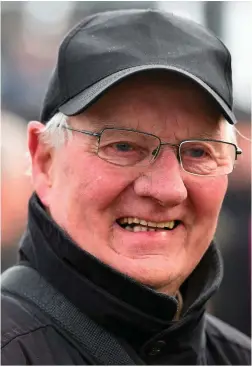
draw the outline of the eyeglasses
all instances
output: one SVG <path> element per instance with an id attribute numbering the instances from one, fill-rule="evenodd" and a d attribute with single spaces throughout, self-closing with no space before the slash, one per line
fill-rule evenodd
<path id="1" fill-rule="evenodd" d="M 219 140 L 205 139 L 190 139 L 181 141 L 179 144 L 174 144 L 165 142 L 161 142 L 160 138 L 152 134 L 138 131 L 133 129 L 119 128 L 105 128 L 98 133 L 82 130 L 75 129 L 70 127 L 63 127 L 66 129 L 88 135 L 93 136 L 98 138 L 97 155 L 102 159 L 112 164 L 119 166 L 146 166 L 153 162 L 157 158 L 162 146 L 166 145 L 172 148 L 176 152 L 176 156 L 183 170 L 193 175 L 206 176 L 213 176 L 226 175 L 232 172 L 237 158 L 242 152 L 235 144 Z"/>

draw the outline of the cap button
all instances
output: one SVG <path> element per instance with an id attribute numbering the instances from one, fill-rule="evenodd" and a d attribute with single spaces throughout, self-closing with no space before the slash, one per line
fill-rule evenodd
<path id="1" fill-rule="evenodd" d="M 151 356 L 155 356 L 161 353 L 161 351 L 165 348 L 166 344 L 166 342 L 162 340 L 158 340 L 160 341 L 156 341 L 150 348 L 147 352 L 148 355 Z"/>

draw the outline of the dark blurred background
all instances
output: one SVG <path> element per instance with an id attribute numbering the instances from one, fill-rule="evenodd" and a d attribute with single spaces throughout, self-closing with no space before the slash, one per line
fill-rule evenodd
<path id="1" fill-rule="evenodd" d="M 251 45 L 252 23 L 252 2 L 240 1 L 147 1 L 77 1 L 7 1 L 1 3 L 2 73 L 1 71 L 2 111 L 2 130 L 1 153 L 2 166 L 1 177 L 2 216 L 1 220 L 2 230 L 2 253 L 1 262 L 3 271 L 16 262 L 18 242 L 26 223 L 27 209 L 27 202 L 32 189 L 30 179 L 25 173 L 28 167 L 26 155 L 26 126 L 28 121 L 38 119 L 41 105 L 46 87 L 54 65 L 58 46 L 65 33 L 77 22 L 87 15 L 98 11 L 127 8 L 160 8 L 191 19 L 208 27 L 225 43 L 231 52 L 233 61 L 233 73 L 235 112 L 239 121 L 237 128 L 246 137 L 251 138 L 251 70 L 252 50 Z M 230 180 L 229 189 L 223 207 L 216 236 L 217 242 L 224 256 L 225 274 L 220 291 L 209 303 L 209 311 L 251 336 L 251 278 L 250 274 L 251 248 L 251 142 L 238 136 L 238 142 L 244 153 Z"/>

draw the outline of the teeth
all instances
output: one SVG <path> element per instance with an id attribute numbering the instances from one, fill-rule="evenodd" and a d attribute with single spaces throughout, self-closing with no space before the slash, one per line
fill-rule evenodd
<path id="1" fill-rule="evenodd" d="M 142 226 L 136 226 L 132 228 L 132 231 L 135 232 L 142 232 L 140 231 L 144 232 L 151 231 L 157 231 L 153 228 L 150 228 Z"/>
<path id="2" fill-rule="evenodd" d="M 156 227 L 156 223 L 152 222 L 149 221 L 148 224 L 148 226 L 152 227 Z"/>
<path id="3" fill-rule="evenodd" d="M 142 227 L 138 226 L 134 226 L 133 229 L 134 232 L 141 232 L 142 231 Z"/>
<path id="4" fill-rule="evenodd" d="M 136 224 L 140 224 L 142 226 L 134 226 L 134 229 L 137 228 L 135 232 L 140 231 L 139 228 L 144 231 L 147 229 L 151 229 L 147 227 L 160 228 L 166 228 L 173 229 L 175 225 L 175 221 L 174 220 L 165 222 L 159 222 L 159 223 L 148 221 L 148 222 L 144 220 L 134 217 L 128 217 L 124 218 L 121 218 L 119 222 L 122 224 L 129 223 L 127 224 L 132 224 L 132 223 Z M 126 229 L 130 228 L 133 229 L 131 227 L 127 226 Z"/>
<path id="5" fill-rule="evenodd" d="M 171 222 L 167 222 L 167 227 L 171 229 L 173 229 L 175 225 L 175 221 L 169 221 Z"/>
<path id="6" fill-rule="evenodd" d="M 147 222 L 144 220 L 140 220 L 140 224 L 143 225 L 147 226 Z"/>

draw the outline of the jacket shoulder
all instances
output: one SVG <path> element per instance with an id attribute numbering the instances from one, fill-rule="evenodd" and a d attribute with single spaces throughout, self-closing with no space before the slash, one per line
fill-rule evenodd
<path id="1" fill-rule="evenodd" d="M 1 297 L 1 346 L 2 348 L 14 339 L 22 335 L 30 333 L 41 328 L 51 325 L 45 319 L 44 322 L 36 316 L 36 310 L 30 307 L 18 299 L 11 296 L 11 295 L 2 292 Z"/>
<path id="2" fill-rule="evenodd" d="M 74 364 L 85 365 L 86 362 L 76 349 L 68 342 L 62 334 L 55 329 L 53 322 L 32 305 L 24 302 L 6 293 L 2 293 L 1 298 L 1 365 L 26 365 L 30 364 L 35 365 L 72 365 Z"/>
<path id="3" fill-rule="evenodd" d="M 217 364 L 246 365 L 251 365 L 251 342 L 249 338 L 245 335 L 233 327 L 229 325 L 217 318 L 209 314 L 206 314 L 206 335 L 207 349 L 211 359 Z"/>

